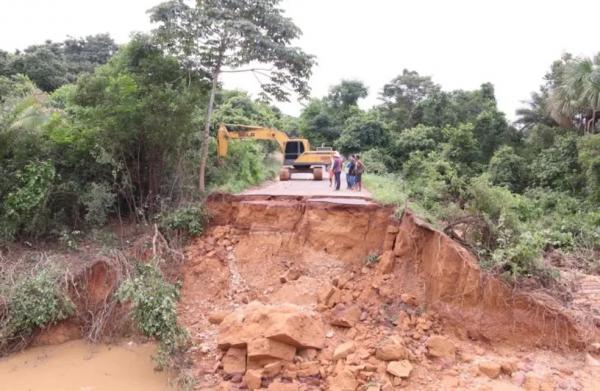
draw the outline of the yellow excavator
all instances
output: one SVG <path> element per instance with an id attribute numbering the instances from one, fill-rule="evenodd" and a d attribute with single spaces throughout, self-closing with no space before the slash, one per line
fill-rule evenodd
<path id="1" fill-rule="evenodd" d="M 310 149 L 310 144 L 308 140 L 299 138 L 289 138 L 286 133 L 275 129 L 265 127 L 228 124 L 220 123 L 217 133 L 217 151 L 220 158 L 226 157 L 228 150 L 228 140 L 236 139 L 276 140 L 284 157 L 283 166 L 279 174 L 280 181 L 285 181 L 290 180 L 293 173 L 312 173 L 314 180 L 323 180 L 323 168 L 327 169 L 330 164 L 335 153 L 331 147 L 321 147 L 314 151 Z"/>

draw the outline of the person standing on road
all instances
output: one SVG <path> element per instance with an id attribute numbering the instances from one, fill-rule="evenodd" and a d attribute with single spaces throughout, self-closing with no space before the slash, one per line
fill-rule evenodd
<path id="1" fill-rule="evenodd" d="M 356 154 L 355 159 L 355 187 L 357 191 L 361 191 L 362 189 L 362 175 L 365 171 L 365 167 L 363 162 L 360 160 L 360 156 Z"/>
<path id="2" fill-rule="evenodd" d="M 351 155 L 347 165 L 346 177 L 347 181 L 347 189 L 351 191 L 354 186 L 355 180 L 355 159 L 354 155 Z"/>
<path id="3" fill-rule="evenodd" d="M 334 165 L 334 158 L 336 157 L 331 157 L 330 162 L 328 169 L 329 182 L 329 186 L 331 189 L 333 185 L 334 175 L 333 167 Z"/>
<path id="4" fill-rule="evenodd" d="M 338 191 L 340 190 L 341 183 L 342 161 L 340 154 L 337 151 L 334 157 L 332 168 L 335 178 L 335 190 Z"/>

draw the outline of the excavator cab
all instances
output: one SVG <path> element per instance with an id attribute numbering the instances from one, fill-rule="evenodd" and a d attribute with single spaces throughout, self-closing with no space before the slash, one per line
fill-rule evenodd
<path id="1" fill-rule="evenodd" d="M 305 147 L 303 143 L 299 140 L 295 140 L 291 139 L 285 143 L 284 158 L 284 166 L 292 166 L 301 154 L 305 152 Z"/>

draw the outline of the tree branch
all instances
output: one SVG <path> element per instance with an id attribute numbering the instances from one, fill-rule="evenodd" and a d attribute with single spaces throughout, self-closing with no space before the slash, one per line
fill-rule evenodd
<path id="1" fill-rule="evenodd" d="M 272 71 L 273 68 L 268 69 L 264 68 L 251 68 L 247 69 L 242 69 L 238 70 L 234 69 L 230 70 L 222 70 L 221 73 L 235 73 L 250 72 L 254 72 L 259 71 L 268 72 Z"/>

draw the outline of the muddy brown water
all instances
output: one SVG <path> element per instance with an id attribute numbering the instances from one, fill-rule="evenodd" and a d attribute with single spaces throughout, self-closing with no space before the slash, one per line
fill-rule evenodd
<path id="1" fill-rule="evenodd" d="M 155 345 L 150 343 L 140 344 L 123 342 L 115 345 L 89 344 L 81 339 L 63 344 L 31 348 L 0 360 L 0 391 L 23 391 L 141 391 L 176 390 L 169 384 L 168 373 L 154 371 L 152 357 L 155 351 Z"/>

